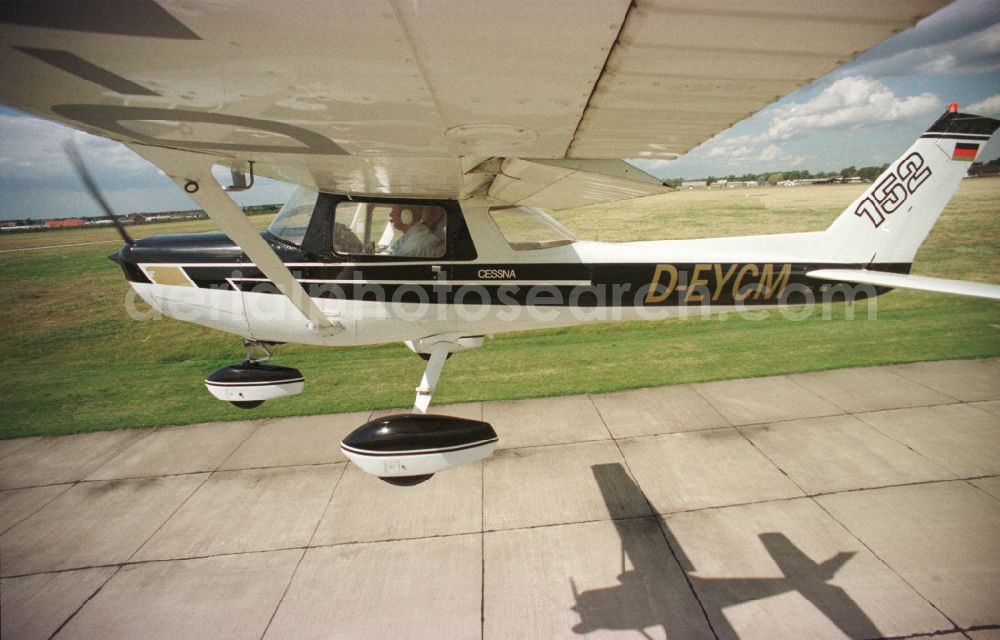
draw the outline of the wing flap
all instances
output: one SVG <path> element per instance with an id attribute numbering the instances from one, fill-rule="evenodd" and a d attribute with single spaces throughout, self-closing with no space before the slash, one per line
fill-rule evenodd
<path id="1" fill-rule="evenodd" d="M 820 269 L 805 273 L 808 277 L 839 282 L 849 282 L 883 287 L 900 288 L 1000 300 L 1000 285 L 971 281 L 955 280 L 916 275 L 852 269 Z"/>
<path id="2" fill-rule="evenodd" d="M 624 200 L 667 192 L 671 190 L 653 177 L 624 162 L 604 161 L 530 161 L 518 159 L 507 159 L 502 162 L 500 173 L 494 178 L 489 191 L 490 197 L 510 203 L 556 210 Z"/>

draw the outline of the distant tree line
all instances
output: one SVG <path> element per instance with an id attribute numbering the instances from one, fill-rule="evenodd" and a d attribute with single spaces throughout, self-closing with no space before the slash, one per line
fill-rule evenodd
<path id="1" fill-rule="evenodd" d="M 858 177 L 865 181 L 872 181 L 888 168 L 888 163 L 878 166 L 871 166 L 858 168 L 854 166 L 845 167 L 839 171 L 819 172 L 813 173 L 808 170 L 788 170 L 755 174 L 748 173 L 741 176 L 731 174 L 723 178 L 711 176 L 707 179 L 709 184 L 724 179 L 730 182 L 748 182 L 753 181 L 763 184 L 774 185 L 785 180 L 802 180 L 839 177 L 847 178 Z"/>
<path id="2" fill-rule="evenodd" d="M 839 177 L 848 178 L 859 177 L 865 181 L 872 181 L 888 168 L 888 163 L 878 166 L 871 166 L 858 168 L 854 166 L 845 167 L 839 171 L 821 172 L 813 173 L 808 170 L 789 170 L 760 173 L 746 173 L 742 175 L 731 174 L 725 177 L 709 176 L 707 180 L 707 185 L 724 180 L 731 182 L 754 182 L 773 185 L 786 180 L 792 180 Z M 666 179 L 664 184 L 675 188 L 681 185 L 684 179 Z"/>

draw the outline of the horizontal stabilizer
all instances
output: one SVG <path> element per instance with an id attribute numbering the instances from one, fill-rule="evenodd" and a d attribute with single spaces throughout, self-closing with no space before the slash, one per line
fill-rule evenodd
<path id="1" fill-rule="evenodd" d="M 1000 300 L 1000 285 L 972 281 L 954 280 L 906 274 L 852 269 L 820 269 L 805 273 L 808 277 L 826 280 L 867 284 L 884 287 L 911 289 Z"/>

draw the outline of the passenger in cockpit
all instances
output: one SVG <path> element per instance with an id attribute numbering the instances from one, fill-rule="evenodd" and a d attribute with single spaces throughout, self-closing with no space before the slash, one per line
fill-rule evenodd
<path id="1" fill-rule="evenodd" d="M 442 244 L 432 231 L 422 220 L 422 215 L 418 214 L 416 208 L 394 206 L 390 214 L 390 222 L 395 229 L 404 232 L 402 236 L 382 253 L 388 255 L 407 257 L 418 257 L 422 258 L 439 257 L 442 253 Z M 440 218 L 440 214 L 436 217 Z"/>
<path id="2" fill-rule="evenodd" d="M 444 255 L 447 237 L 446 218 L 442 209 L 438 207 L 424 207 L 421 216 L 421 223 L 426 226 L 436 239 L 438 243 L 434 250 L 433 256 L 435 257 Z"/>

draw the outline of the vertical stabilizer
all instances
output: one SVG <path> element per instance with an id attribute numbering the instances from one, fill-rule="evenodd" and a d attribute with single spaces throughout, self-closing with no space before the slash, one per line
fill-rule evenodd
<path id="1" fill-rule="evenodd" d="M 828 260 L 861 263 L 871 265 L 893 263 L 909 264 L 954 193 L 979 151 L 988 141 L 1000 122 L 991 118 L 960 113 L 954 103 L 906 152 L 872 183 L 871 187 L 844 211 L 824 234 L 824 243 Z"/>

